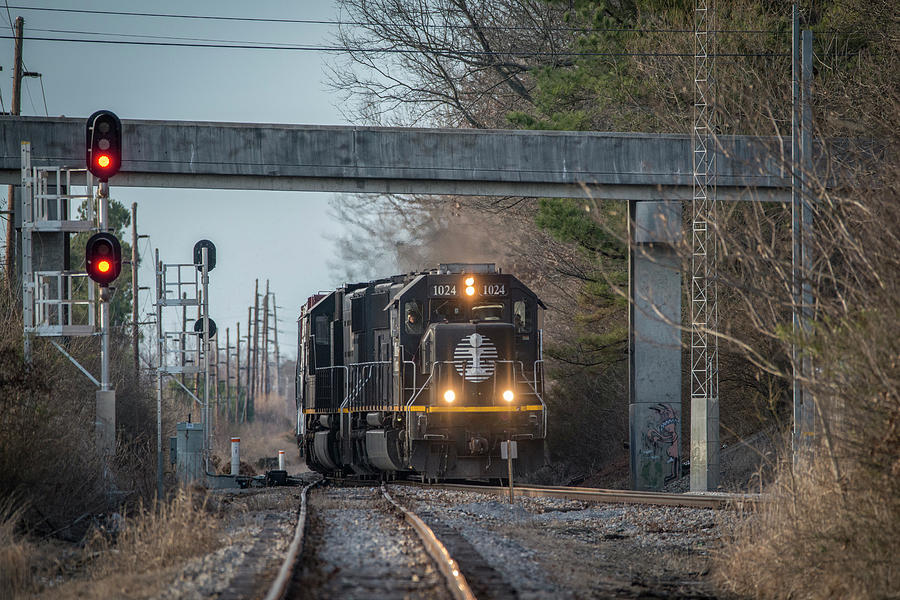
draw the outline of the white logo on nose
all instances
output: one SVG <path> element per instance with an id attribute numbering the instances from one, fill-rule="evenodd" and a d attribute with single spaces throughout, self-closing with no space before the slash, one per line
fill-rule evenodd
<path id="1" fill-rule="evenodd" d="M 457 372 L 467 380 L 476 383 L 486 380 L 493 375 L 498 354 L 496 347 L 490 338 L 477 333 L 473 333 L 463 337 L 456 346 L 454 352 L 454 361 Z"/>

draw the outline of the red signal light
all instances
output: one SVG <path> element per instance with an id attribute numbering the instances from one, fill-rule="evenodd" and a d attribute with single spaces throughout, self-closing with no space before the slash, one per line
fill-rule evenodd
<path id="1" fill-rule="evenodd" d="M 122 165 L 122 138 L 121 123 L 115 114 L 106 110 L 96 112 L 88 118 L 86 126 L 85 150 L 86 164 L 89 171 L 101 181 L 105 182 L 119 171 Z"/>
<path id="2" fill-rule="evenodd" d="M 87 273 L 91 279 L 102 286 L 107 286 L 117 278 L 121 269 L 121 247 L 117 237 L 107 232 L 101 232 L 93 235 L 87 242 L 85 248 L 85 261 Z"/>

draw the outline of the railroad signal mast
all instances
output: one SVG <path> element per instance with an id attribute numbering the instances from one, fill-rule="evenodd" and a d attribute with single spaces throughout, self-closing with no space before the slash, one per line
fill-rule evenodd
<path id="1" fill-rule="evenodd" d="M 32 165 L 30 142 L 22 142 L 21 178 L 23 195 L 22 250 L 22 277 L 25 359 L 30 362 L 32 337 L 59 337 L 94 336 L 96 327 L 94 286 L 88 286 L 86 298 L 80 300 L 74 293 L 83 279 L 88 278 L 100 285 L 101 376 L 99 381 L 59 344 L 51 339 L 51 344 L 74 363 L 97 387 L 95 428 L 97 447 L 103 459 L 105 476 L 109 476 L 109 467 L 115 452 L 115 391 L 110 387 L 109 364 L 109 287 L 121 272 L 121 246 L 118 239 L 107 231 L 108 201 L 109 196 L 108 179 L 117 173 L 121 165 L 121 123 L 114 113 L 105 110 L 94 113 L 86 122 L 85 165 L 81 167 L 36 167 Z M 85 246 L 87 273 L 69 270 L 66 258 L 60 265 L 55 257 L 40 251 L 48 246 L 67 247 L 69 234 L 96 231 Z M 86 209 L 80 218 L 69 218 L 74 206 L 83 201 Z M 84 175 L 85 194 L 73 194 L 73 188 Z M 94 178 L 101 181 L 95 196 Z"/>
<path id="2" fill-rule="evenodd" d="M 110 358 L 110 298 L 109 285 L 120 275 L 122 262 L 120 241 L 108 231 L 109 197 L 108 179 L 119 171 L 121 164 L 121 122 L 115 114 L 107 110 L 99 110 L 87 119 L 85 140 L 86 164 L 88 171 L 98 179 L 98 222 L 100 231 L 92 236 L 86 244 L 85 253 L 86 269 L 89 277 L 100 286 L 101 368 L 100 389 L 97 393 L 97 437 L 106 457 L 111 458 L 115 452 L 115 390 L 111 388 L 109 368 Z"/>
<path id="3" fill-rule="evenodd" d="M 194 245 L 192 263 L 163 263 L 159 258 L 159 250 L 155 255 L 156 278 L 157 372 L 157 498 L 163 499 L 163 476 L 162 409 L 163 381 L 168 376 L 201 408 L 202 424 L 199 428 L 193 423 L 180 424 L 191 430 L 197 430 L 202 439 L 198 448 L 184 440 L 186 451 L 178 450 L 176 473 L 180 482 L 188 483 L 209 474 L 209 459 L 212 443 L 212 426 L 209 399 L 211 340 L 217 333 L 216 323 L 210 318 L 208 296 L 209 272 L 215 267 L 216 259 L 215 245 L 210 240 L 200 240 Z M 198 306 L 198 318 L 191 327 L 183 319 L 180 329 L 173 331 L 164 330 L 164 308 L 169 307 L 184 308 Z M 174 375 L 201 375 L 204 379 L 202 398 L 195 394 L 200 389 L 190 390 Z"/>

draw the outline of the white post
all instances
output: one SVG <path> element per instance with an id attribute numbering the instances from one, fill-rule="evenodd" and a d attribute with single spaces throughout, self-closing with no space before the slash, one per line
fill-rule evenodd
<path id="1" fill-rule="evenodd" d="M 281 450 L 278 450 L 278 469 L 284 471 L 285 469 L 285 451 Z"/>
<path id="2" fill-rule="evenodd" d="M 513 463 L 512 462 L 514 458 L 517 458 L 517 442 L 508 439 L 506 442 L 501 442 L 501 459 L 506 459 L 508 463 L 509 498 L 510 505 L 514 503 Z"/>
<path id="3" fill-rule="evenodd" d="M 240 455 L 240 438 L 232 437 L 231 440 L 231 475 L 239 475 Z"/>

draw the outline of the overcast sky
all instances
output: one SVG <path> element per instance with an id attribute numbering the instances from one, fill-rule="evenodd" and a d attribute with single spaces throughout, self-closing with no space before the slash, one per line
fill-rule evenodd
<path id="1" fill-rule="evenodd" d="M 191 19 L 37 11 L 21 7 L 284 19 L 333 20 L 337 15 L 332 1 L 185 1 L 35 0 L 8 0 L 0 9 L 4 35 L 11 35 L 10 21 L 21 15 L 25 20 L 24 60 L 27 71 L 42 73 L 42 79 L 25 78 L 21 114 L 84 117 L 101 108 L 113 110 L 121 119 L 146 119 L 320 124 L 346 124 L 324 82 L 327 54 L 322 52 L 181 48 L 38 41 L 27 37 L 62 37 L 84 39 L 137 39 L 156 42 L 184 42 L 159 37 L 273 44 L 327 45 L 335 25 Z M 217 245 L 217 267 L 211 275 L 211 314 L 224 334 L 239 319 L 246 334 L 247 306 L 252 303 L 254 278 L 269 279 L 278 301 L 283 354 L 295 355 L 296 319 L 301 303 L 311 294 L 339 283 L 326 264 L 341 226 L 328 215 L 331 194 L 130 188 L 116 188 L 112 179 L 111 196 L 129 207 L 137 201 L 139 233 L 151 236 L 139 246 L 145 261 L 140 274 L 141 285 L 153 285 L 152 249 L 159 248 L 163 262 L 188 262 L 195 241 L 207 237 Z M 0 56 L 3 110 L 9 111 L 12 94 L 13 41 L 4 38 Z M 142 314 L 153 311 L 151 292 L 141 292 Z M 260 253 L 263 243 L 273 253 Z M 116 34 L 148 36 L 123 38 Z"/>

